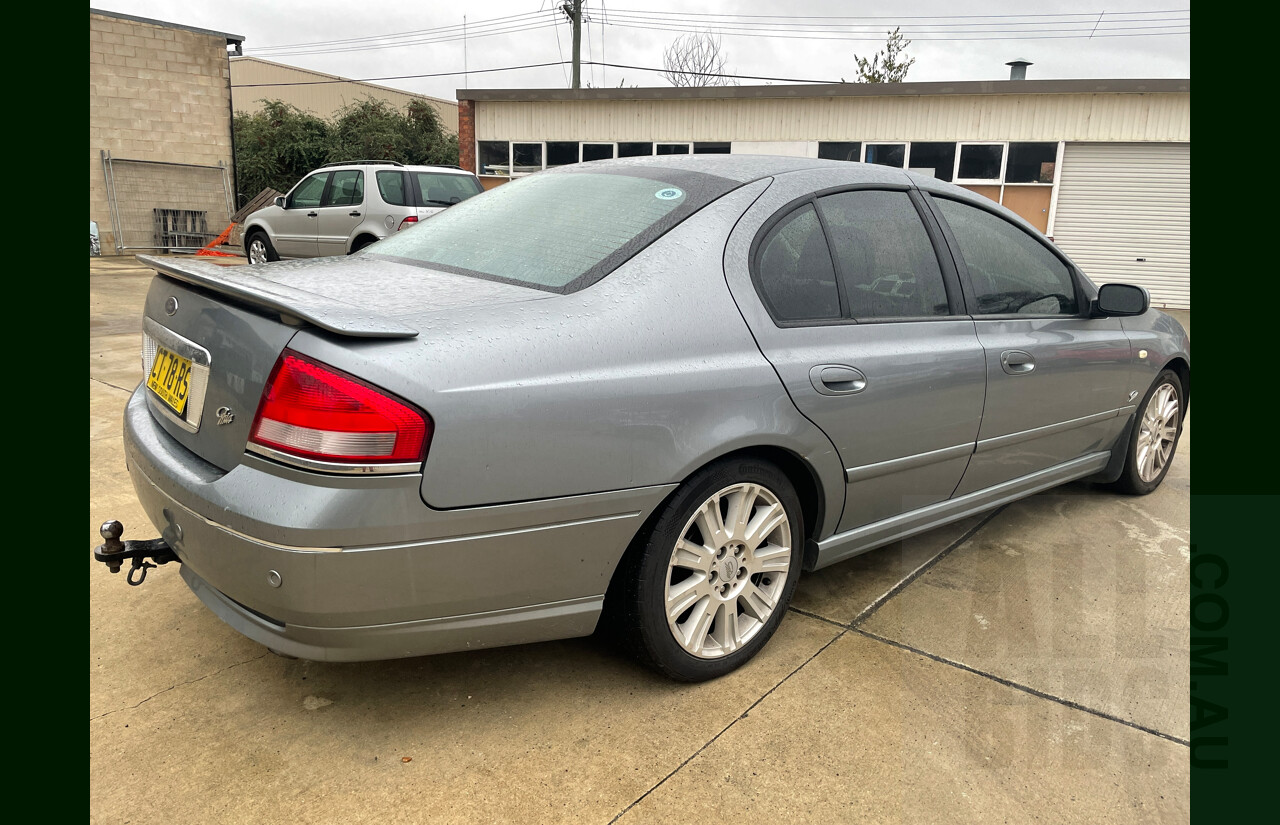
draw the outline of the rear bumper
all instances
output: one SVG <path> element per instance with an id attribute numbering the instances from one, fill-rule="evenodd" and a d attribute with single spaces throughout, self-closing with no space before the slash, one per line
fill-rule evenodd
<path id="1" fill-rule="evenodd" d="M 252 456 L 224 474 L 189 452 L 154 422 L 140 390 L 131 398 L 125 413 L 125 447 L 134 488 L 146 513 L 182 563 L 182 577 L 207 606 L 240 633 L 284 653 L 310 659 L 347 661 L 392 658 L 585 635 L 593 631 L 614 569 L 637 530 L 673 487 L 661 486 L 547 500 L 446 511 L 431 510 L 420 498 L 420 475 L 336 478 L 278 466 Z"/>

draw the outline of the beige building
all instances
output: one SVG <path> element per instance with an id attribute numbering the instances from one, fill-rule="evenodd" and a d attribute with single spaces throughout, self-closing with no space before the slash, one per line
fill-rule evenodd
<path id="1" fill-rule="evenodd" d="M 382 100 L 403 111 L 411 100 L 429 101 L 440 117 L 443 127 L 455 134 L 458 128 L 458 107 L 456 102 L 437 98 L 278 63 L 254 57 L 232 57 L 230 62 L 233 106 L 236 112 L 252 113 L 261 109 L 263 100 L 280 100 L 328 120 L 345 106 L 366 98 Z"/>
<path id="2" fill-rule="evenodd" d="M 204 246 L 228 224 L 233 200 L 230 188 L 233 160 L 228 46 L 238 49 L 244 37 L 90 8 L 90 221 L 97 226 L 102 254 Z"/>
<path id="3" fill-rule="evenodd" d="M 459 90 L 460 165 L 478 174 L 487 186 L 553 166 L 608 158 L 644 155 L 720 153 L 771 154 L 876 163 L 918 171 L 964 186 L 1007 206 L 1049 236 L 1097 282 L 1119 281 L 1145 285 L 1157 306 L 1190 308 L 1190 80 L 1015 80 L 990 82 L 794 85 L 677 88 Z"/>

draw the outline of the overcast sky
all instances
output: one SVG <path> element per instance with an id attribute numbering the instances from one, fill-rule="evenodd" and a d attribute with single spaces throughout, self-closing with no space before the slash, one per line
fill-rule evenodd
<path id="1" fill-rule="evenodd" d="M 885 31 L 899 25 L 912 41 L 905 54 L 916 59 L 907 76 L 908 81 L 1006 80 L 1008 60 L 1031 60 L 1028 79 L 1105 78 L 1189 78 L 1189 0 L 1099 0 L 1095 3 L 1049 2 L 902 0 L 887 9 L 837 0 L 707 0 L 699 5 L 667 0 L 587 0 L 582 60 L 661 68 L 664 49 L 684 31 L 708 30 L 720 34 L 727 71 L 748 75 L 835 81 L 856 75 L 854 55 L 869 56 L 884 46 Z M 546 0 L 500 0 L 478 3 L 367 3 L 314 0 L 304 3 L 240 0 L 182 4 L 161 0 L 99 0 L 90 7 L 243 35 L 245 54 L 356 79 L 472 70 L 473 75 L 451 77 L 381 80 L 381 84 L 453 100 L 458 88 L 567 88 L 568 66 L 484 73 L 475 70 L 569 60 L 571 28 Z M 669 86 L 658 72 L 583 66 L 583 86 Z M 460 28 L 467 17 L 465 52 Z M 765 82 L 741 79 L 743 85 Z"/>

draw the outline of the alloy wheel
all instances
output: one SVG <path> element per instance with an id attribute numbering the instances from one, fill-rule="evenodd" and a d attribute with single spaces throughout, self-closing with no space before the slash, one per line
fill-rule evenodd
<path id="1" fill-rule="evenodd" d="M 1172 384 L 1166 383 L 1159 387 L 1151 397 L 1142 416 L 1136 448 L 1135 458 L 1139 477 L 1145 482 L 1151 482 L 1159 478 L 1171 458 L 1177 436 L 1180 406 L 1177 390 Z"/>
<path id="2" fill-rule="evenodd" d="M 685 525 L 670 556 L 665 591 L 665 607 L 668 626 L 678 644 L 691 655 L 706 659 L 722 658 L 747 644 L 764 626 L 782 597 L 791 562 L 792 531 L 787 511 L 773 491 L 755 483 L 742 483 L 725 487 L 705 500 Z"/>

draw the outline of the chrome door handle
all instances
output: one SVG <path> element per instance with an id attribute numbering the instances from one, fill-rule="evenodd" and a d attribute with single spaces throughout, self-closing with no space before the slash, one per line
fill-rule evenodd
<path id="1" fill-rule="evenodd" d="M 845 365 L 836 365 L 828 364 L 813 367 L 810 371 L 811 382 L 817 392 L 828 396 L 847 395 L 860 392 L 865 389 L 867 382 L 865 375 L 855 368 Z"/>
<path id="2" fill-rule="evenodd" d="M 1008 350 L 1001 353 L 1000 357 L 1001 367 L 1007 374 L 1018 375 L 1030 373 L 1035 369 L 1035 358 L 1027 352 L 1016 350 Z"/>
<path id="3" fill-rule="evenodd" d="M 307 217 L 313 218 L 318 216 L 318 213 L 314 211 L 307 213 Z"/>
<path id="4" fill-rule="evenodd" d="M 356 217 L 358 217 L 362 214 L 358 211 L 353 211 L 349 213 L 349 216 Z"/>

